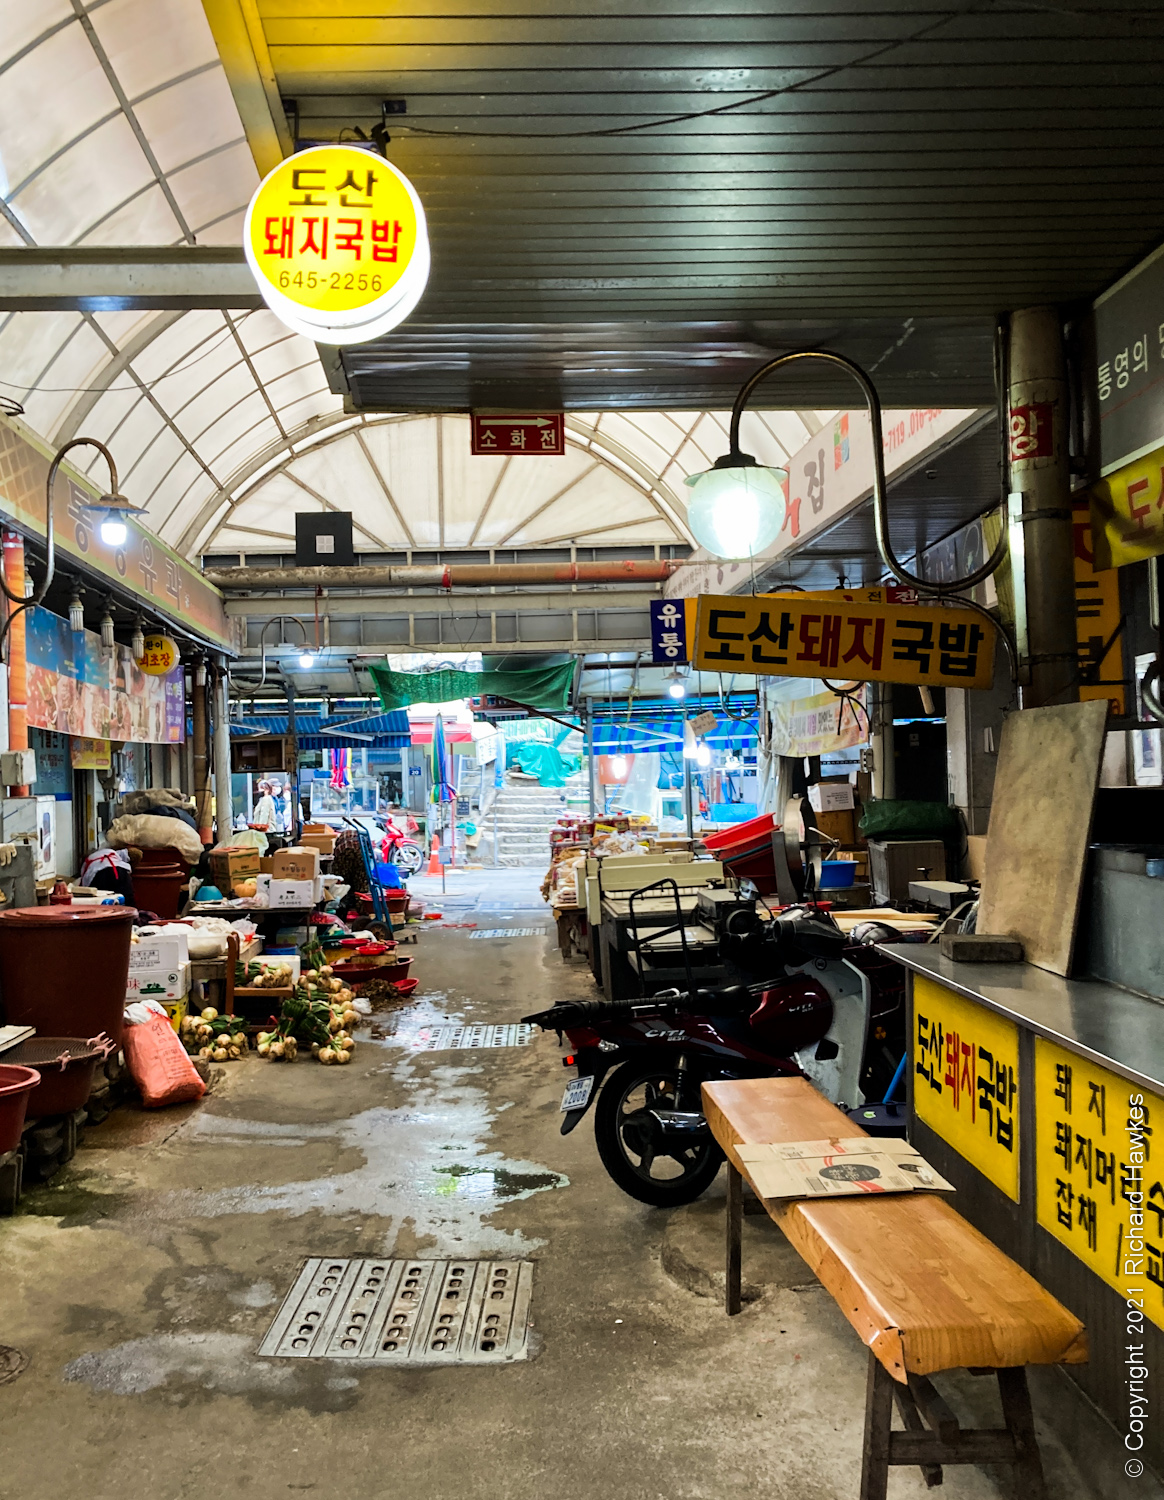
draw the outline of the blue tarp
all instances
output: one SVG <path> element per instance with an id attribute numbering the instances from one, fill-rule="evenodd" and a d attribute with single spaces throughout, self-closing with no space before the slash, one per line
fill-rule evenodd
<path id="1" fill-rule="evenodd" d="M 356 746 L 381 749 L 401 749 L 411 744 L 411 734 L 407 713 L 399 710 L 387 713 L 362 711 L 334 712 L 325 718 L 315 713 L 296 713 L 296 735 L 301 751 Z M 289 716 L 285 714 L 246 715 L 241 721 L 232 721 L 230 727 L 231 739 L 247 739 L 265 735 L 286 735 L 289 731 Z M 343 727 L 346 723 L 353 732 L 345 737 Z"/>

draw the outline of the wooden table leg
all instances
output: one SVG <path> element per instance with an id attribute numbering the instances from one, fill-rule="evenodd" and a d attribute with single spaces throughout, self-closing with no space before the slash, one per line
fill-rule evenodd
<path id="1" fill-rule="evenodd" d="M 1033 1420 L 1033 1415 L 1025 1371 L 1022 1367 L 998 1368 L 997 1374 L 1004 1419 L 1013 1439 L 1015 1450 L 1014 1468 L 1016 1492 L 1028 1500 L 1046 1500 L 1045 1483 Z"/>
<path id="2" fill-rule="evenodd" d="M 894 1381 L 874 1354 L 870 1351 L 867 1381 L 866 1415 L 863 1442 L 860 1500 L 886 1500 L 889 1468 L 890 1435 L 894 1398 Z"/>
<path id="3" fill-rule="evenodd" d="M 738 1314 L 741 1310 L 741 1279 L 743 1196 L 742 1175 L 729 1158 L 727 1163 L 726 1256 L 725 1297 L 725 1309 L 728 1316 Z"/>

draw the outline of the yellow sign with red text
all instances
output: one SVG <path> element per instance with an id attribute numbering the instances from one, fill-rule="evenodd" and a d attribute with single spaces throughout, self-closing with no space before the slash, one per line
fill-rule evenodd
<path id="1" fill-rule="evenodd" d="M 821 679 L 901 682 L 915 685 L 990 688 L 993 679 L 995 631 L 988 619 L 966 609 L 813 597 L 801 594 L 778 596 L 699 596 L 694 663 L 698 670 Z"/>
<path id="2" fill-rule="evenodd" d="M 285 325 L 322 343 L 339 345 L 367 341 L 395 326 L 414 308 L 427 282 L 430 255 L 424 211 L 415 189 L 404 175 L 377 153 L 351 145 L 308 148 L 286 159 L 263 180 L 249 204 L 244 230 L 244 250 L 265 301 Z"/>
<path id="3" fill-rule="evenodd" d="M 144 637 L 143 655 L 137 664 L 141 671 L 148 675 L 165 676 L 180 662 L 179 650 L 173 639 L 161 634 L 151 634 Z"/>

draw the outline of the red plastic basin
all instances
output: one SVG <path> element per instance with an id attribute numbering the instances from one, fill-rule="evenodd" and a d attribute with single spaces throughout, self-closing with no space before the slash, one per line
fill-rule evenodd
<path id="1" fill-rule="evenodd" d="M 0 1065 L 0 1155 L 15 1150 L 19 1144 L 25 1121 L 30 1092 L 40 1083 L 40 1074 L 33 1068 L 11 1065 Z"/>

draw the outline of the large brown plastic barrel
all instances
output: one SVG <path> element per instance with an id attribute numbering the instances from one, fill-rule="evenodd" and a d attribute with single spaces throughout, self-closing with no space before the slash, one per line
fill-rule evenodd
<path id="1" fill-rule="evenodd" d="M 45 906 L 0 912 L 0 1004 L 7 1024 L 33 1026 L 43 1035 L 91 1038 L 105 1032 L 114 1042 L 120 1044 L 127 987 L 131 930 L 135 910 L 124 907 Z"/>

